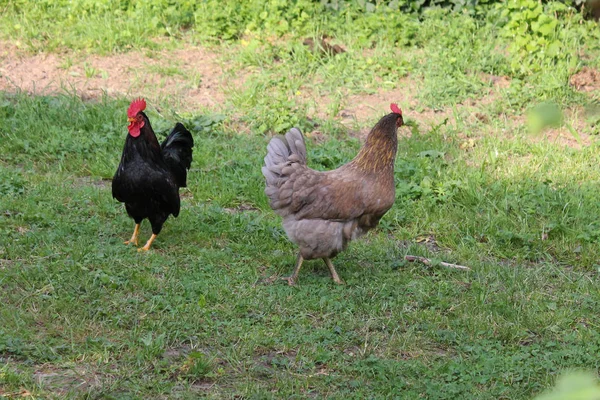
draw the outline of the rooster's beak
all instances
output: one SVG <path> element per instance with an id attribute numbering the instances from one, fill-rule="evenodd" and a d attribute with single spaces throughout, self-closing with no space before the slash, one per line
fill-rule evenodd
<path id="1" fill-rule="evenodd" d="M 132 123 L 130 122 L 135 122 L 136 120 L 136 119 L 132 117 L 128 117 L 128 122 Z"/>

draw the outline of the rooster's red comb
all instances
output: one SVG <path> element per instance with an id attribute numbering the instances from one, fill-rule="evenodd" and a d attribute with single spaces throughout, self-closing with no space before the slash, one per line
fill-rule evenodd
<path id="1" fill-rule="evenodd" d="M 141 98 L 138 98 L 131 103 L 127 111 L 127 114 L 129 118 L 134 118 L 139 112 L 144 111 L 146 107 L 146 103 L 145 99 Z"/>
<path id="2" fill-rule="evenodd" d="M 402 115 L 402 111 L 401 110 L 396 103 L 391 103 L 390 106 L 391 111 L 394 113 L 396 113 Z"/>

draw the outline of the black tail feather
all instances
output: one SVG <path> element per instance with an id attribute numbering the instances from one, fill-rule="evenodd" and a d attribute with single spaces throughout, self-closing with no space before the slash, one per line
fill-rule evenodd
<path id="1" fill-rule="evenodd" d="M 169 135 L 161 145 L 162 154 L 165 161 L 175 179 L 176 184 L 180 187 L 186 187 L 187 171 L 190 168 L 192 160 L 192 150 L 194 143 L 191 133 L 181 123 L 177 123 Z"/>

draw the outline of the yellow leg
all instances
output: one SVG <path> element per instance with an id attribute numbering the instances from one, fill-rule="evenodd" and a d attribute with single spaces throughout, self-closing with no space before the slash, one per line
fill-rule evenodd
<path id="1" fill-rule="evenodd" d="M 330 271 L 332 278 L 336 284 L 342 284 L 343 282 L 339 277 L 331 261 L 328 257 L 323 258 L 323 259 Z"/>
<path id="2" fill-rule="evenodd" d="M 124 244 L 128 245 L 132 243 L 136 245 L 137 247 L 138 243 L 138 239 L 140 224 L 136 224 L 134 230 L 133 234 L 130 240 L 124 242 Z"/>
<path id="3" fill-rule="evenodd" d="M 297 259 L 294 271 L 293 272 L 289 277 L 282 277 L 282 279 L 286 280 L 290 286 L 294 286 L 296 283 L 297 277 L 303 261 L 303 258 L 299 252 Z"/>
<path id="4" fill-rule="evenodd" d="M 149 250 L 151 245 L 156 238 L 157 236 L 156 234 L 152 234 L 152 235 L 146 243 L 143 248 L 138 249 L 138 251 L 147 251 Z"/>

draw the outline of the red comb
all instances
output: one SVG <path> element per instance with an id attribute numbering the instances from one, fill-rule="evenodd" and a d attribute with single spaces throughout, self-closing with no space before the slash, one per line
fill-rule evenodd
<path id="1" fill-rule="evenodd" d="M 402 115 L 402 111 L 401 110 L 396 103 L 391 103 L 390 106 L 391 111 L 394 113 L 396 113 Z"/>
<path id="2" fill-rule="evenodd" d="M 146 106 L 146 101 L 142 98 L 138 98 L 131 103 L 127 111 L 127 114 L 129 118 L 133 118 L 140 112 L 145 110 Z"/>

